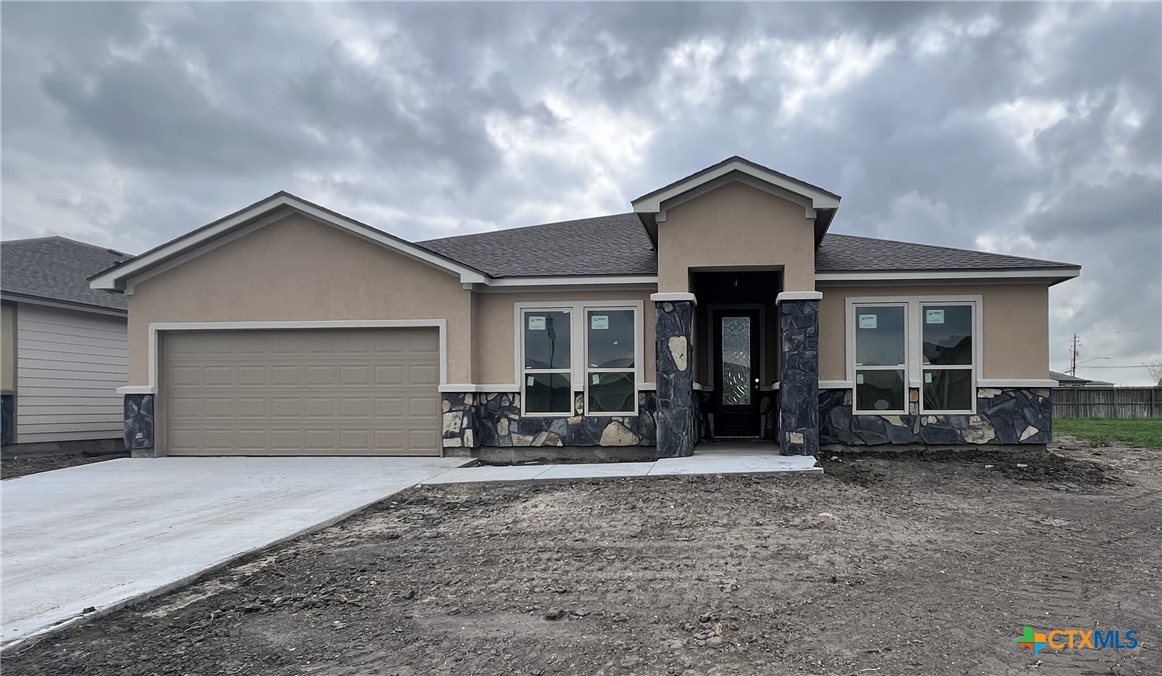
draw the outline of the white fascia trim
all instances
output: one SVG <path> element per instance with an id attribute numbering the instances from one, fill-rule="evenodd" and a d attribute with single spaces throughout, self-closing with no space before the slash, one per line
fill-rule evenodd
<path id="1" fill-rule="evenodd" d="M 656 286 L 658 279 L 657 275 L 627 275 L 623 276 L 572 276 L 550 277 L 519 277 L 490 279 L 480 282 L 487 290 L 515 288 L 521 290 L 528 290 L 528 287 L 593 286 L 617 286 L 621 287 L 639 285 L 644 287 Z"/>
<path id="2" fill-rule="evenodd" d="M 697 304 L 696 296 L 692 293 L 682 292 L 669 292 L 665 293 L 654 293 L 650 295 L 650 300 L 654 302 L 689 302 Z"/>
<path id="3" fill-rule="evenodd" d="M 144 394 L 156 394 L 156 387 L 152 385 L 145 386 L 123 386 L 116 388 L 117 395 Z"/>
<path id="4" fill-rule="evenodd" d="M 65 310 L 75 312 L 119 317 L 123 319 L 127 319 L 127 310 L 123 310 L 63 302 L 8 294 L 0 294 L 0 300 L 21 304 L 33 305 Z"/>
<path id="5" fill-rule="evenodd" d="M 149 324 L 148 349 L 148 373 L 149 385 L 128 387 L 143 388 L 141 392 L 122 392 L 123 388 L 118 388 L 118 393 L 156 393 L 158 384 L 159 333 L 163 332 L 190 331 L 255 330 L 333 329 L 354 328 L 437 328 L 439 332 L 439 381 L 441 385 L 447 383 L 447 319 L 420 319 L 416 320 L 343 320 L 321 321 L 265 321 L 243 322 L 171 322 L 153 323 Z"/>
<path id="6" fill-rule="evenodd" d="M 854 387 L 854 382 L 847 380 L 820 380 L 818 383 L 818 389 L 850 389 Z"/>
<path id="7" fill-rule="evenodd" d="M 838 208 L 839 200 L 818 190 L 804 186 L 772 172 L 759 169 L 747 163 L 735 160 L 723 165 L 714 170 L 681 182 L 664 191 L 633 203 L 635 213 L 658 213 L 662 211 L 664 203 L 703 185 L 717 180 L 735 171 L 745 174 L 764 183 L 805 198 L 811 201 L 812 208 L 819 209 Z"/>
<path id="8" fill-rule="evenodd" d="M 977 388 L 1054 388 L 1059 386 L 1059 381 L 1052 379 L 979 379 L 977 382 Z"/>
<path id="9" fill-rule="evenodd" d="M 90 285 L 93 289 L 118 290 L 118 284 L 160 261 L 192 251 L 247 222 L 284 206 L 293 208 L 316 220 L 350 232 L 365 239 L 378 243 L 405 255 L 459 276 L 462 283 L 484 283 L 487 279 L 482 273 L 451 262 L 426 250 L 344 217 L 328 212 L 288 195 L 278 195 L 272 198 L 202 231 L 185 236 L 146 255 L 132 260 L 92 279 Z"/>
<path id="10" fill-rule="evenodd" d="M 776 299 L 776 304 L 786 301 L 809 300 L 821 300 L 823 296 L 822 292 L 816 291 L 790 291 L 777 294 Z"/>
<path id="11" fill-rule="evenodd" d="M 815 276 L 817 282 L 884 281 L 955 280 L 1003 279 L 1068 279 L 1078 277 L 1081 271 L 1075 269 L 1071 270 L 1051 269 L 1031 269 L 966 271 L 864 272 L 817 272 Z"/>

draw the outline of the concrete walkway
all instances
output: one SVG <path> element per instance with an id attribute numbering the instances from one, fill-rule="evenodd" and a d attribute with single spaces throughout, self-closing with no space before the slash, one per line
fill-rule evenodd
<path id="1" fill-rule="evenodd" d="M 410 486 L 471 461 L 466 458 L 391 458 L 313 457 L 306 458 L 206 457 L 200 458 L 118 459 L 1 481 L 0 568 L 2 598 L 0 650 L 11 649 L 47 631 L 117 609 L 131 601 L 159 594 L 243 555 L 330 524 Z"/>
<path id="2" fill-rule="evenodd" d="M 544 481 L 612 477 L 627 477 L 693 475 L 801 473 L 823 473 L 812 456 L 782 456 L 777 454 L 777 449 L 751 444 L 700 444 L 692 457 L 666 459 L 650 462 L 465 467 L 451 470 L 425 480 L 424 484 L 442 484 L 484 482 Z"/>

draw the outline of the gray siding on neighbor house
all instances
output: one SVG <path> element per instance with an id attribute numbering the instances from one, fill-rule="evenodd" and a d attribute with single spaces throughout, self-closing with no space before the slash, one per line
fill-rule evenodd
<path id="1" fill-rule="evenodd" d="M 123 420 L 122 399 L 115 389 L 126 384 L 127 357 L 126 322 L 123 318 L 19 304 L 17 316 L 17 384 L 15 400 L 15 443 L 28 443 L 116 438 L 122 437 Z"/>

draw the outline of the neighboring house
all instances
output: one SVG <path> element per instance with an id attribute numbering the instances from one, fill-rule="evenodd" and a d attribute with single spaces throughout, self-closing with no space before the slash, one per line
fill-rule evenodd
<path id="1" fill-rule="evenodd" d="M 1113 387 L 1114 383 L 1103 381 L 1092 380 L 1066 374 L 1050 371 L 1050 377 L 1058 382 L 1058 387 Z"/>
<path id="2" fill-rule="evenodd" d="M 1048 287 L 1079 274 L 1079 266 L 1017 257 L 827 233 L 841 200 L 833 193 L 739 158 L 732 158 L 634 200 L 629 213 L 413 243 L 281 192 L 92 277 L 93 288 L 121 291 L 129 298 L 129 386 L 125 387 L 127 439 L 143 454 L 468 454 L 494 447 L 586 446 L 606 457 L 689 455 L 702 438 L 774 439 L 785 453 L 813 454 L 823 445 L 908 444 L 1044 444 L 1050 439 L 1051 415 L 1048 362 Z"/>
<path id="3" fill-rule="evenodd" d="M 115 391 L 126 383 L 126 296 L 89 288 L 88 277 L 130 257 L 126 254 L 60 237 L 47 237 L 0 242 L 0 297 L 2 316 L 0 339 L 2 356 L 3 444 L 38 445 L 64 449 L 81 441 L 86 449 L 96 448 L 99 440 L 122 439 L 122 397 Z"/>

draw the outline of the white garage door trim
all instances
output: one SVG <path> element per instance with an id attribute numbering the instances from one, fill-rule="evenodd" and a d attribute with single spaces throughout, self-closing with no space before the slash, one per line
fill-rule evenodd
<path id="1" fill-rule="evenodd" d="M 149 324 L 148 363 L 148 385 L 118 387 L 117 394 L 157 394 L 159 363 L 158 355 L 159 333 L 171 331 L 307 329 L 374 328 L 437 328 L 439 345 L 439 385 L 447 385 L 447 319 L 419 319 L 415 320 L 343 320 L 321 321 L 269 321 L 247 322 L 181 322 L 153 323 Z"/>

